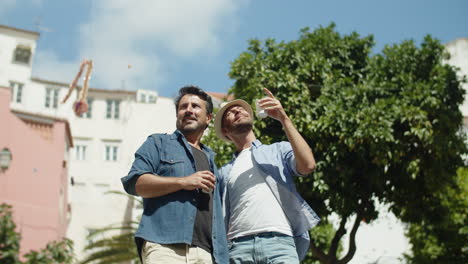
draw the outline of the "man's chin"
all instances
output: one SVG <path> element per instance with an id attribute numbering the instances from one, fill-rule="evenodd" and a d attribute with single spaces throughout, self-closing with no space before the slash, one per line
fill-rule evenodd
<path id="1" fill-rule="evenodd" d="M 243 122 L 238 124 L 237 124 L 233 127 L 233 131 L 237 132 L 238 133 L 244 133 L 248 132 L 253 129 L 253 125 L 252 122 Z"/>
<path id="2" fill-rule="evenodd" d="M 190 134 L 199 133 L 200 131 L 203 132 L 203 128 L 202 130 L 199 126 L 191 125 L 187 125 L 177 129 L 183 133 L 184 134 Z"/>

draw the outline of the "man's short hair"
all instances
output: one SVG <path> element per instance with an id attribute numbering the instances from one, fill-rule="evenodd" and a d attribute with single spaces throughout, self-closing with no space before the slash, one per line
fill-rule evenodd
<path id="1" fill-rule="evenodd" d="M 206 102 L 206 106 L 207 114 L 212 114 L 213 110 L 213 104 L 211 96 L 209 95 L 199 87 L 193 85 L 189 85 L 183 87 L 179 89 L 179 94 L 175 99 L 176 112 L 178 109 L 179 103 L 182 97 L 188 94 L 200 96 L 199 97 Z"/>

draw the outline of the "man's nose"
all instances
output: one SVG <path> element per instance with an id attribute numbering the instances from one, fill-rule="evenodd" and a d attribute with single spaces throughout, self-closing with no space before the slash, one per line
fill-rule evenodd
<path id="1" fill-rule="evenodd" d="M 189 113 L 193 113 L 193 109 L 195 109 L 190 105 L 188 105 L 186 109 L 184 110 L 186 110 L 186 114 Z"/>

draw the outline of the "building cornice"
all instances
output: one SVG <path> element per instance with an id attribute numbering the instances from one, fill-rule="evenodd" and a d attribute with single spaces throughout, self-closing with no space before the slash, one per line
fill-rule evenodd
<path id="1" fill-rule="evenodd" d="M 136 91 L 120 90 L 113 90 L 97 88 L 89 88 L 88 92 L 91 93 L 107 93 L 116 94 L 114 93 L 136 96 Z M 32 77 L 31 80 L 39 83 L 51 85 L 65 87 L 69 87 L 69 84 L 67 83 L 55 81 L 47 80 L 35 77 Z"/>
<path id="2" fill-rule="evenodd" d="M 28 112 L 26 111 L 15 109 L 11 109 L 11 112 L 21 119 L 35 122 L 44 124 L 49 125 L 53 124 L 55 122 L 62 122 L 65 124 L 66 134 L 68 140 L 70 144 L 70 148 L 74 147 L 73 146 L 73 140 L 72 136 L 69 122 L 67 119 L 41 114 Z"/>
<path id="3" fill-rule="evenodd" d="M 17 28 L 9 26 L 3 25 L 0 24 L 0 30 L 7 30 L 17 32 L 23 33 L 35 36 L 37 39 L 40 35 L 40 33 L 38 32 L 27 30 Z"/>

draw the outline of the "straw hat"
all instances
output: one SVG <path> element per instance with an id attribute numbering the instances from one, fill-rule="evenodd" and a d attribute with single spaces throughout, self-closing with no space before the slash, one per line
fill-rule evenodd
<path id="1" fill-rule="evenodd" d="M 222 122 L 225 111 L 230 107 L 236 105 L 238 105 L 242 107 L 247 111 L 248 111 L 251 117 L 253 118 L 253 111 L 251 106 L 245 101 L 240 99 L 236 99 L 228 102 L 223 102 L 215 117 L 214 125 L 215 129 L 215 131 L 218 137 L 227 142 L 231 142 L 231 140 L 226 137 L 222 132 Z"/>

